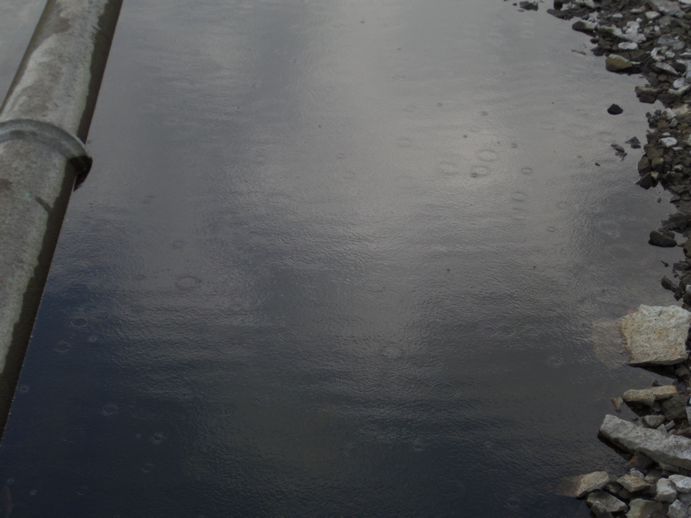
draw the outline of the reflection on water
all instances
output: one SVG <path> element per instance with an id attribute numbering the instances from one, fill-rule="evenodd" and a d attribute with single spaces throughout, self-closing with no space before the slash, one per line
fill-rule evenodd
<path id="1" fill-rule="evenodd" d="M 594 436 L 611 397 L 649 375 L 602 365 L 591 350 L 592 322 L 616 317 L 640 303 L 670 303 L 657 284 L 663 251 L 646 246 L 647 229 L 667 211 L 634 185 L 636 153 L 620 161 L 609 147 L 645 130 L 644 110 L 633 103 L 632 79 L 612 77 L 597 59 L 572 53 L 580 37 L 543 13 L 519 14 L 504 2 L 468 1 L 213 0 L 191 7 L 189 2 L 141 0 L 124 9 L 91 136 L 96 165 L 87 183 L 73 198 L 11 420 L 0 454 L 0 478 L 12 500 L 12 516 L 185 516 L 328 515 L 585 516 L 583 505 L 551 494 L 557 477 L 621 464 Z M 624 99 L 631 105 L 616 121 L 603 115 L 603 106 Z"/>

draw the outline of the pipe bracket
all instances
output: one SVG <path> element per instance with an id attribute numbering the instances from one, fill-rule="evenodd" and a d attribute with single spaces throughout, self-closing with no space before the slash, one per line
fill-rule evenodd
<path id="1" fill-rule="evenodd" d="M 93 161 L 84 144 L 78 137 L 55 125 L 44 121 L 29 119 L 12 119 L 10 120 L 0 121 L 0 143 L 12 140 L 32 140 L 49 147 L 61 153 L 68 161 L 76 173 L 75 184 L 75 190 L 79 187 L 89 173 Z"/>

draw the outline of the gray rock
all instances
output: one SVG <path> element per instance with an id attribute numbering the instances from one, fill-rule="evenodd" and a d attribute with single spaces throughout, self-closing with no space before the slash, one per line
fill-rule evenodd
<path id="1" fill-rule="evenodd" d="M 659 93 L 658 89 L 651 86 L 635 86 L 635 92 L 640 102 L 645 103 L 654 103 L 656 100 Z"/>
<path id="2" fill-rule="evenodd" d="M 617 482 L 626 490 L 630 493 L 637 493 L 650 488 L 650 484 L 642 477 L 635 475 L 631 474 L 627 474 L 617 479 Z"/>
<path id="3" fill-rule="evenodd" d="M 671 481 L 665 478 L 662 478 L 657 481 L 656 487 L 656 491 L 655 500 L 666 503 L 670 503 L 676 500 L 677 493 L 675 488 Z"/>
<path id="4" fill-rule="evenodd" d="M 671 16 L 682 17 L 684 16 L 684 11 L 680 8 L 679 4 L 670 0 L 647 0 L 650 6 L 657 11 Z"/>
<path id="5" fill-rule="evenodd" d="M 592 509 L 597 503 L 602 510 L 611 513 L 616 513 L 628 511 L 628 506 L 623 501 L 603 491 L 596 491 L 589 494 L 587 498 L 587 503 Z"/>
<path id="6" fill-rule="evenodd" d="M 633 365 L 672 365 L 687 360 L 686 341 L 691 321 L 691 313 L 678 306 L 651 306 L 641 305 L 636 312 L 626 315 L 621 321 L 621 328 L 625 341 L 625 347 L 629 354 L 629 363 Z"/>
<path id="7" fill-rule="evenodd" d="M 659 139 L 659 142 L 664 146 L 668 148 L 671 147 L 676 146 L 678 143 L 677 139 L 673 137 L 664 137 Z"/>
<path id="8" fill-rule="evenodd" d="M 651 66 L 660 72 L 669 74 L 674 75 L 678 75 L 678 73 L 672 66 L 667 63 L 661 62 L 656 62 Z"/>
<path id="9" fill-rule="evenodd" d="M 673 233 L 668 231 L 663 231 L 655 230 L 650 232 L 649 239 L 649 244 L 660 247 L 676 247 L 677 243 Z"/>
<path id="10" fill-rule="evenodd" d="M 665 417 L 660 415 L 647 415 L 642 418 L 642 422 L 649 428 L 656 428 L 660 426 L 660 425 L 664 423 Z"/>
<path id="11" fill-rule="evenodd" d="M 669 476 L 669 480 L 673 483 L 677 492 L 684 494 L 691 493 L 691 477 L 675 474 Z"/>
<path id="12" fill-rule="evenodd" d="M 635 389 L 627 390 L 622 396 L 625 403 L 635 405 L 652 406 L 657 401 L 668 399 L 678 394 L 676 387 L 672 385 L 666 385 L 664 386 L 652 387 L 644 389 Z"/>
<path id="13" fill-rule="evenodd" d="M 587 34 L 593 34 L 596 28 L 596 24 L 583 20 L 577 20 L 572 26 L 573 30 Z"/>
<path id="14" fill-rule="evenodd" d="M 626 515 L 627 518 L 642 518 L 665 517 L 665 509 L 664 505 L 658 502 L 642 499 L 635 499 L 630 502 L 630 508 Z"/>
<path id="15" fill-rule="evenodd" d="M 604 471 L 598 471 L 578 476 L 570 477 L 563 479 L 559 487 L 559 493 L 563 495 L 577 498 L 581 498 L 592 492 L 600 489 L 610 482 L 611 479 L 608 473 Z"/>
<path id="16" fill-rule="evenodd" d="M 691 439 L 673 435 L 660 431 L 646 428 L 635 424 L 612 415 L 607 415 L 600 428 L 600 435 L 607 440 L 621 448 L 630 452 L 642 453 L 663 466 L 668 467 L 680 468 L 684 470 L 691 470 Z"/>
<path id="17" fill-rule="evenodd" d="M 596 501 L 590 508 L 591 513 L 594 518 L 614 518 L 614 515 L 606 509 L 604 505 Z"/>
<path id="18" fill-rule="evenodd" d="M 622 56 L 617 54 L 610 54 L 606 59 L 606 70 L 613 72 L 622 72 L 631 71 L 635 68 L 635 64 L 633 62 Z"/>
<path id="19" fill-rule="evenodd" d="M 688 518 L 688 505 L 676 499 L 669 507 L 667 513 L 668 518 Z"/>

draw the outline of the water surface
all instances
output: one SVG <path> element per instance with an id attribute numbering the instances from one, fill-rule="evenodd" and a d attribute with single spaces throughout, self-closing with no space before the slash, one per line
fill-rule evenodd
<path id="1" fill-rule="evenodd" d="M 636 152 L 620 162 L 609 144 L 645 134 L 644 108 L 636 103 L 632 79 L 606 73 L 601 59 L 572 52 L 586 49 L 587 40 L 544 13 L 519 13 L 508 3 L 483 0 L 211 0 L 200 2 L 138 0 L 124 7 L 91 134 L 95 170 L 72 199 L 0 456 L 0 479 L 13 499 L 12 517 L 438 516 L 543 517 L 589 516 L 584 504 L 553 495 L 558 477 L 601 468 L 620 470 L 624 463 L 594 437 L 612 396 L 653 378 L 633 369 L 607 369 L 592 352 L 592 322 L 617 317 L 641 303 L 672 303 L 657 283 L 676 254 L 647 246 L 647 233 L 669 209 L 635 185 Z M 33 14 L 21 25 L 3 16 L 0 27 L 13 46 L 3 46 L 0 78 L 6 86 L 14 68 L 13 51 L 25 44 Z M 625 107 L 616 119 L 604 111 L 613 101 Z"/>

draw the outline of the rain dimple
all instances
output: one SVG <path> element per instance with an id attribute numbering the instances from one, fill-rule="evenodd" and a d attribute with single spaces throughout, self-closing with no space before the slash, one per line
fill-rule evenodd
<path id="1" fill-rule="evenodd" d="M 477 152 L 477 158 L 485 162 L 493 162 L 498 159 L 498 155 L 493 149 L 485 148 L 487 149 L 482 149 Z"/>
<path id="2" fill-rule="evenodd" d="M 484 177 L 488 176 L 491 172 L 490 168 L 486 166 L 482 165 L 473 165 L 471 168 L 470 176 L 474 178 Z"/>

